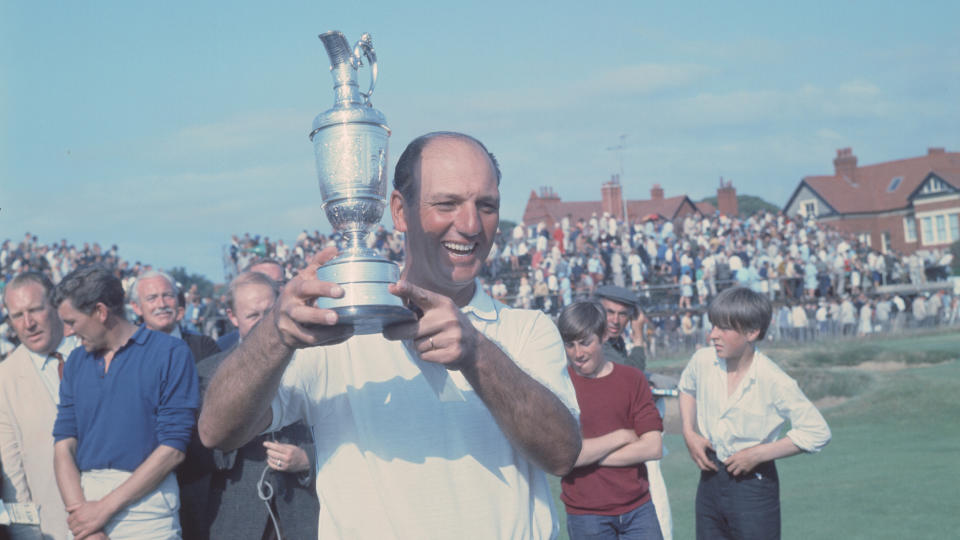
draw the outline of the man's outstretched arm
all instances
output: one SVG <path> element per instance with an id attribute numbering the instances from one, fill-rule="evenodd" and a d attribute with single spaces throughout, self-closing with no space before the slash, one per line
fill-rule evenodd
<path id="1" fill-rule="evenodd" d="M 518 367 L 497 345 L 480 335 L 480 341 L 474 361 L 461 368 L 462 373 L 487 406 L 508 438 L 532 461 L 547 472 L 559 476 L 569 473 L 575 465 L 582 444 L 579 426 L 575 418 L 557 396 Z"/>
<path id="2" fill-rule="evenodd" d="M 319 281 L 316 277 L 317 268 L 336 254 L 335 248 L 328 248 L 319 253 L 305 269 L 285 286 L 273 308 L 223 361 L 214 375 L 206 392 L 198 423 L 199 436 L 204 446 L 230 450 L 240 447 L 268 427 L 272 419 L 270 404 L 279 387 L 282 375 L 295 349 L 317 345 L 327 345 L 341 342 L 353 335 L 353 328 L 348 326 L 336 326 L 338 316 L 332 310 L 318 309 L 313 304 L 317 297 L 341 297 L 344 291 L 337 284 Z"/>

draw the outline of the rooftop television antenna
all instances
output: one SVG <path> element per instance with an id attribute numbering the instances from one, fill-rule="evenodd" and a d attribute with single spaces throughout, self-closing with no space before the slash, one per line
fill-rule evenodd
<path id="1" fill-rule="evenodd" d="M 619 169 L 618 182 L 624 177 L 623 152 L 627 147 L 625 141 L 628 135 L 622 133 L 619 137 L 619 144 L 615 146 L 607 147 L 606 150 L 611 151 L 615 151 L 617 154 L 619 165 Z M 629 223 L 627 208 L 626 198 L 623 194 L 622 188 L 623 184 L 621 181 L 621 189 L 622 209 L 625 223 Z"/>

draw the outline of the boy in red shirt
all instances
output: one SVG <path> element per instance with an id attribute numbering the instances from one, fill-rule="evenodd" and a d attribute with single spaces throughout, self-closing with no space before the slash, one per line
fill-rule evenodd
<path id="1" fill-rule="evenodd" d="M 635 368 L 617 363 L 604 356 L 602 345 L 607 316 L 601 306 L 592 302 L 575 302 L 562 311 L 558 324 L 568 360 L 568 369 L 581 411 L 580 417 L 583 445 L 573 471 L 562 478 L 562 499 L 566 506 L 568 535 L 573 540 L 580 538 L 663 538 L 649 493 L 645 461 L 660 459 L 662 451 L 662 420 L 655 406 L 649 386 L 642 372 Z"/>

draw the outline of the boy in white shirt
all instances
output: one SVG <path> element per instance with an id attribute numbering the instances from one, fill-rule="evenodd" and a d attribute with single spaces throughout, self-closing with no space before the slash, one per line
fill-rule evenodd
<path id="1" fill-rule="evenodd" d="M 830 441 L 830 431 L 821 414 L 805 396 L 795 381 L 754 346 L 764 338 L 772 313 L 772 307 L 767 297 L 742 287 L 734 287 L 721 291 L 710 305 L 708 315 L 713 327 L 710 333 L 711 347 L 698 350 L 681 375 L 679 400 L 683 435 L 691 457 L 702 471 L 696 499 L 697 539 L 755 539 L 780 537 L 779 483 L 774 460 L 806 452 L 818 452 Z M 788 419 L 792 425 L 785 437 L 780 438 L 780 431 Z"/>

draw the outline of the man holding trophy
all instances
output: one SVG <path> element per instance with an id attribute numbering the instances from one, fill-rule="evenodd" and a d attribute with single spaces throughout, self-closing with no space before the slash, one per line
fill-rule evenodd
<path id="1" fill-rule="evenodd" d="M 260 433 L 303 419 L 311 428 L 316 446 L 317 488 L 321 508 L 319 534 L 323 538 L 551 538 L 557 531 L 546 472 L 560 476 L 571 470 L 581 447 L 575 395 L 565 368 L 564 350 L 556 327 L 542 312 L 509 308 L 493 300 L 477 285 L 476 277 L 493 243 L 499 217 L 499 169 L 495 159 L 477 139 L 459 133 L 437 132 L 413 140 L 398 161 L 389 206 L 396 230 L 405 232 L 406 264 L 402 274 L 392 278 L 389 267 L 362 250 L 360 238 L 379 221 L 385 202 L 386 125 L 366 95 L 357 91 L 353 76 L 362 50 L 376 73 L 372 48 L 366 35 L 351 54 L 341 33 L 333 32 L 321 36 L 333 63 L 338 105 L 315 120 L 313 138 L 327 217 L 352 245 L 338 254 L 330 247 L 284 288 L 273 309 L 223 363 L 209 386 L 198 427 L 203 444 L 231 450 Z"/>

